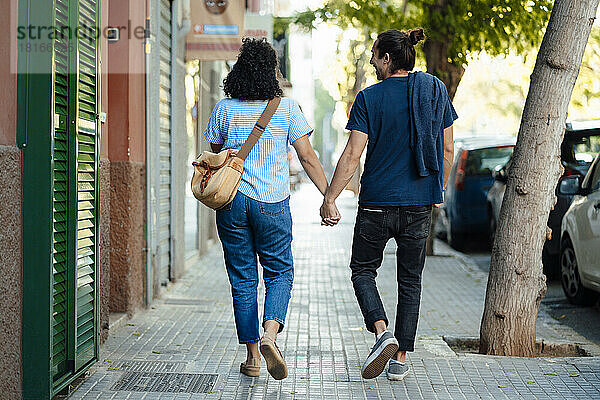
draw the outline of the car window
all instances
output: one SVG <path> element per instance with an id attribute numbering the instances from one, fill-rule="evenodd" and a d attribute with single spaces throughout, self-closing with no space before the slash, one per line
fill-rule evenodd
<path id="1" fill-rule="evenodd" d="M 600 136 L 589 136 L 575 139 L 573 138 L 566 138 L 561 147 L 561 157 L 563 161 L 570 162 L 585 163 L 590 164 L 598 153 L 600 153 Z"/>
<path id="2" fill-rule="evenodd" d="M 493 170 L 498 166 L 503 166 L 507 163 L 511 156 L 513 151 L 513 146 L 505 146 L 503 147 L 499 147 L 473 150 L 469 151 L 465 171 L 465 176 L 482 176 L 491 175 Z"/>
<path id="3" fill-rule="evenodd" d="M 600 163 L 596 163 L 596 164 L 595 168 L 591 177 L 590 185 L 589 186 L 591 191 L 595 191 L 599 189 L 600 187 Z"/>
<path id="4" fill-rule="evenodd" d="M 582 187 L 590 191 L 594 191 L 600 189 L 600 156 L 598 156 L 595 161 L 586 177 L 585 178 Z"/>

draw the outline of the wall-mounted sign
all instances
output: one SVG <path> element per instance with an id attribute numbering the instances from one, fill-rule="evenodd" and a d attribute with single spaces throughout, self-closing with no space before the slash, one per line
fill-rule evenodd
<path id="1" fill-rule="evenodd" d="M 191 0 L 191 32 L 187 35 L 186 46 L 186 59 L 191 60 L 195 59 L 202 60 L 236 60 L 241 44 L 241 39 L 244 33 L 245 0 Z"/>

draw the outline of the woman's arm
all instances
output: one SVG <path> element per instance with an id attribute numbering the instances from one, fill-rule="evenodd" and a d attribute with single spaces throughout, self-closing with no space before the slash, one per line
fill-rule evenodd
<path id="1" fill-rule="evenodd" d="M 300 161 L 304 169 L 311 180 L 323 195 L 327 192 L 328 184 L 322 166 L 308 138 L 308 135 L 304 135 L 292 143 L 292 145 L 295 149 L 298 155 Z"/>

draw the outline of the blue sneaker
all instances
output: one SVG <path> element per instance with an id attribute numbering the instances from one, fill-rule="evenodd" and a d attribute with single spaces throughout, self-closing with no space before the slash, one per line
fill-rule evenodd
<path id="1" fill-rule="evenodd" d="M 390 361 L 387 371 L 387 378 L 392 381 L 400 381 L 404 379 L 408 375 L 409 371 L 409 366 L 405 363 L 398 363 Z"/>
<path id="2" fill-rule="evenodd" d="M 399 345 L 396 339 L 392 334 L 392 333 L 386 330 L 376 342 L 365 362 L 362 367 L 361 372 L 362 377 L 366 379 L 373 379 L 380 375 L 393 355 L 398 351 Z"/>

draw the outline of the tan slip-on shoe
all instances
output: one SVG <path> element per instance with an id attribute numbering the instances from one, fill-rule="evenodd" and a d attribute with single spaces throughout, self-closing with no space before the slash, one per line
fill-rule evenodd
<path id="1" fill-rule="evenodd" d="M 264 358 L 267 364 L 267 369 L 270 375 L 276 380 L 281 380 L 287 377 L 288 373 L 286 363 L 282 355 L 273 338 L 265 334 L 260 342 L 260 351 Z"/>
<path id="2" fill-rule="evenodd" d="M 258 359 L 251 359 L 249 363 L 247 359 L 246 361 L 241 363 L 240 366 L 240 372 L 245 375 L 251 377 L 259 377 L 260 375 L 260 358 L 256 358 Z"/>

